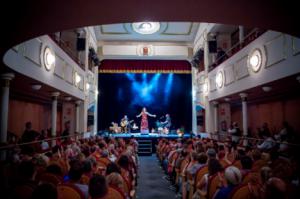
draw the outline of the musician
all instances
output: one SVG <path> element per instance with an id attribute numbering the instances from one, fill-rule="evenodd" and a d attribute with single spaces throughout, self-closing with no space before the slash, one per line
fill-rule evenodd
<path id="1" fill-rule="evenodd" d="M 144 106 L 140 114 L 135 117 L 139 117 L 137 118 L 142 117 L 141 122 L 141 132 L 147 132 L 149 133 L 148 119 L 148 115 L 150 117 L 154 117 L 155 119 L 156 115 L 151 114 L 148 112 L 147 111 L 145 107 Z"/>
<path id="2" fill-rule="evenodd" d="M 163 122 L 162 123 L 162 124 L 165 128 L 170 129 L 171 127 L 171 118 L 169 114 L 166 114 L 165 118 L 167 119 Z"/>
<path id="3" fill-rule="evenodd" d="M 121 131 L 125 133 L 127 133 L 128 132 L 130 128 L 129 127 L 129 121 L 127 115 L 124 115 L 123 119 L 122 117 L 120 124 L 121 122 Z"/>

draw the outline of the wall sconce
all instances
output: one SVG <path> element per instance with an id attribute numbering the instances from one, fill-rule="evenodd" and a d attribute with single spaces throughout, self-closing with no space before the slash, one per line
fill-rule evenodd
<path id="1" fill-rule="evenodd" d="M 262 90 L 265 92 L 268 92 L 272 90 L 272 87 L 268 86 L 264 86 L 263 88 L 262 86 Z"/>
<path id="2" fill-rule="evenodd" d="M 34 90 L 40 90 L 42 86 L 43 85 L 38 84 L 35 84 L 31 85 L 31 88 Z"/>
<path id="3" fill-rule="evenodd" d="M 81 81 L 81 77 L 76 71 L 75 74 L 75 85 L 77 86 L 80 82 Z"/>
<path id="4" fill-rule="evenodd" d="M 257 72 L 261 69 L 262 63 L 262 53 L 259 49 L 255 49 L 250 55 L 248 58 L 248 64 L 251 68 L 253 72 Z"/>
<path id="5" fill-rule="evenodd" d="M 48 47 L 46 47 L 44 51 L 43 58 L 43 60 L 46 70 L 49 71 L 55 66 L 55 55 L 53 51 Z"/>
<path id="6" fill-rule="evenodd" d="M 90 84 L 88 83 L 86 83 L 86 89 L 88 92 L 90 88 Z"/>
<path id="7" fill-rule="evenodd" d="M 216 84 L 218 88 L 221 88 L 223 86 L 224 76 L 222 71 L 219 71 L 216 76 Z"/>

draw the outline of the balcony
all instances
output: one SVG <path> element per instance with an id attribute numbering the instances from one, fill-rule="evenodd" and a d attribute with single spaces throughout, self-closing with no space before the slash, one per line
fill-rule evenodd
<path id="1" fill-rule="evenodd" d="M 209 67 L 209 71 L 211 71 L 225 61 L 231 57 L 256 39 L 264 33 L 266 32 L 265 30 L 261 30 L 261 29 L 256 28 L 249 32 L 246 36 L 245 36 L 243 41 L 235 44 L 222 55 L 216 58 L 215 62 L 210 65 Z"/>

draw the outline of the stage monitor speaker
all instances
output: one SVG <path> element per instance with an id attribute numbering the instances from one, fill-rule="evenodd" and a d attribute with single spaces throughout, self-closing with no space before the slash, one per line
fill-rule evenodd
<path id="1" fill-rule="evenodd" d="M 85 49 L 86 39 L 84 38 L 77 38 L 77 50 L 80 51 L 84 51 Z"/>
<path id="2" fill-rule="evenodd" d="M 209 53 L 217 53 L 217 44 L 216 40 L 213 40 L 209 41 Z"/>

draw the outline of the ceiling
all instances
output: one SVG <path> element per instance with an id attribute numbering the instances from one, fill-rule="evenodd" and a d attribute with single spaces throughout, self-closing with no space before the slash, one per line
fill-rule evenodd
<path id="1" fill-rule="evenodd" d="M 160 29 L 156 33 L 150 34 L 140 34 L 134 31 L 131 23 L 124 23 L 104 25 L 95 26 L 94 28 L 96 35 L 98 41 L 141 41 L 164 42 L 186 42 L 188 43 L 193 42 L 199 26 L 199 23 L 187 22 L 160 22 Z"/>
<path id="2" fill-rule="evenodd" d="M 247 1 L 235 0 L 228 1 L 212 0 L 153 0 L 149 1 L 133 0 L 119 1 L 121 0 L 71 0 L 67 0 L 63 1 L 59 0 L 45 1 L 38 0 L 24 1 L 19 1 L 3 0 L 0 8 L 1 24 L 2 30 L 0 40 L 0 56 L 1 58 L 8 49 L 17 44 L 38 36 L 64 30 L 88 26 L 93 26 L 101 24 L 124 23 L 128 23 L 136 21 L 189 21 L 239 25 L 274 30 L 300 36 L 299 22 L 300 14 L 298 10 L 297 1 L 288 0 L 284 1 L 271 1 L 273 2 L 258 0 Z"/>

